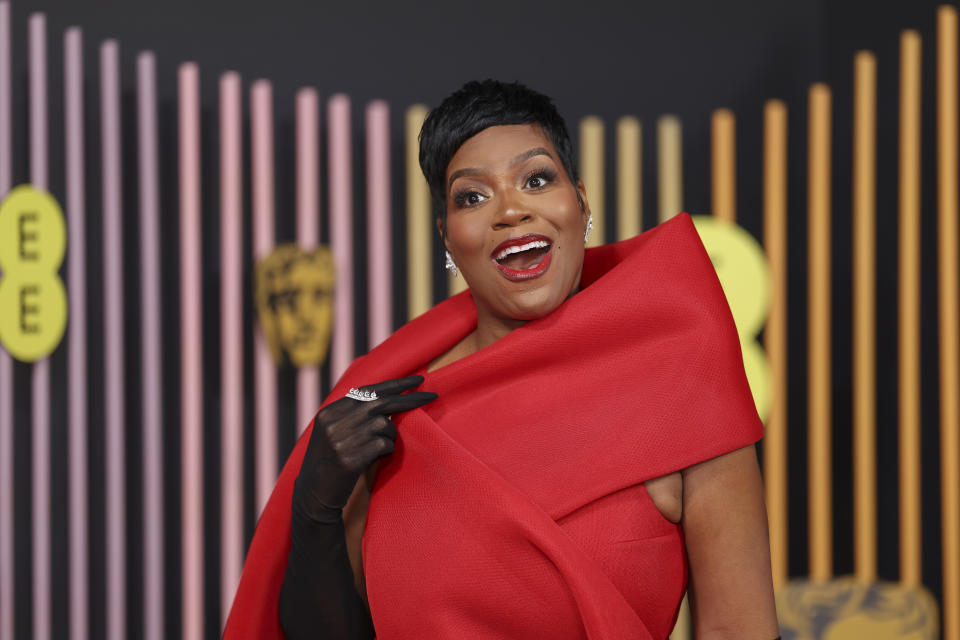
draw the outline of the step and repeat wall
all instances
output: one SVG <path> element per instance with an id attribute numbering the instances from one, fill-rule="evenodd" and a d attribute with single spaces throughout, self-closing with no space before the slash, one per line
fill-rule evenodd
<path id="1" fill-rule="evenodd" d="M 82 26 L 53 34 L 42 12 L 15 23 L 8 0 L 0 2 L 0 519 L 0 638 L 215 638 L 225 621 L 256 521 L 286 456 L 332 384 L 354 359 L 441 299 L 465 289 L 463 279 L 445 274 L 426 187 L 417 159 L 417 137 L 428 105 L 356 100 L 307 86 L 294 95 L 294 113 L 277 113 L 272 81 L 231 72 L 213 75 L 189 60 L 164 77 L 153 53 L 85 37 Z M 774 576 L 784 637 L 867 637 L 892 619 L 899 620 L 895 637 L 960 639 L 960 353 L 958 305 L 958 63 L 956 7 L 942 6 L 933 33 L 902 31 L 899 60 L 880 65 L 871 51 L 850 51 L 851 86 L 811 85 L 802 105 L 769 99 L 756 120 L 718 106 L 709 120 L 709 176 L 684 176 L 684 121 L 677 115 L 570 121 L 594 220 L 593 243 L 627 238 L 684 210 L 685 179 L 710 181 L 710 211 L 690 211 L 720 277 L 738 326 L 747 374 L 767 432 L 761 446 Z M 756 129 L 762 139 L 761 233 L 738 226 L 738 128 Z M 877 216 L 877 141 L 896 138 L 896 220 Z M 853 575 L 835 578 L 835 497 L 852 493 Z M 899 574 L 879 574 L 878 500 L 897 502 Z M 832 265 L 836 216 L 850 217 L 849 275 Z M 921 224 L 936 227 L 936 272 L 921 272 Z M 878 432 L 891 423 L 896 430 L 896 468 L 878 462 Z M 896 130 L 878 128 L 878 101 L 898 100 Z M 881 381 L 896 391 L 897 416 L 876 415 Z M 923 128 L 935 130 L 936 166 L 921 165 Z M 935 210 L 922 210 L 923 172 L 935 172 Z M 878 252 L 877 225 L 895 228 L 896 252 Z M 838 175 L 852 180 L 850 207 L 834 207 Z M 849 294 L 850 328 L 838 330 L 837 291 Z M 921 415 L 921 391 L 933 385 L 938 415 Z M 853 118 L 836 118 L 836 94 L 852 95 Z M 852 363 L 848 383 L 835 380 L 838 351 Z M 837 437 L 849 439 L 852 459 L 838 461 L 832 449 Z M 896 285 L 896 308 L 879 308 L 877 293 Z M 835 401 L 852 404 L 852 421 L 835 424 Z M 789 402 L 795 386 L 805 388 L 803 421 Z M 804 359 L 790 358 L 789 336 L 803 334 Z M 879 95 L 878 77 L 896 77 L 896 95 Z M 876 327 L 895 316 L 894 340 L 883 340 Z M 643 211 L 644 189 L 656 189 L 656 211 Z M 833 479 L 837 466 L 852 468 L 848 487 Z M 686 609 L 673 638 L 690 637 Z M 278 224 L 295 231 L 291 242 L 278 242 Z M 644 147 L 655 149 L 655 167 L 643 167 Z M 807 566 L 798 572 L 791 550 L 800 547 Z M 924 37 L 935 42 L 935 56 L 922 57 Z M 936 361 L 923 356 L 921 341 L 935 345 Z M 896 283 L 883 281 L 886 264 L 895 264 Z M 800 189 L 788 176 L 799 166 L 805 178 Z M 804 299 L 803 315 L 787 308 L 795 297 Z M 932 469 L 923 442 L 940 453 Z M 935 281 L 934 305 L 920 294 Z M 936 78 L 932 94 L 920 88 L 925 77 Z M 806 447 L 799 466 L 793 446 Z"/>

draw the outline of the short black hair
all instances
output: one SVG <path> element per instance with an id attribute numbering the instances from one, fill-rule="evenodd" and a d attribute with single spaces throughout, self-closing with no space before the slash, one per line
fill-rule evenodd
<path id="1" fill-rule="evenodd" d="M 470 81 L 449 96 L 437 107 L 431 110 L 424 122 L 419 139 L 419 161 L 430 189 L 436 217 L 442 220 L 444 230 L 446 225 L 446 192 L 445 177 L 449 162 L 465 141 L 491 126 L 525 124 L 532 123 L 538 125 L 551 142 L 572 184 L 576 186 L 579 180 L 573 149 L 566 124 L 549 97 L 533 90 L 518 82 L 508 83 L 488 79 L 481 81 Z"/>

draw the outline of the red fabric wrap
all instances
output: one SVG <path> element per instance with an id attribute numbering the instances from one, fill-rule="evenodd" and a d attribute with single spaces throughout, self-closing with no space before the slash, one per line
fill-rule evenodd
<path id="1" fill-rule="evenodd" d="M 581 291 L 547 317 L 525 324 L 494 344 L 426 376 L 422 389 L 439 393 L 437 402 L 395 417 L 399 432 L 395 454 L 380 463 L 363 540 L 364 565 L 371 612 L 380 640 L 455 637 L 498 638 L 666 638 L 673 625 L 687 578 L 681 530 L 657 512 L 641 483 L 758 441 L 763 433 L 744 374 L 737 333 L 718 279 L 688 215 L 684 214 L 632 239 L 586 251 Z M 283 638 L 276 614 L 288 551 L 291 493 L 310 431 L 292 452 L 257 527 L 224 637 Z M 326 401 L 338 398 L 350 388 L 415 373 L 471 332 L 477 321 L 472 299 L 467 291 L 440 304 L 404 327 L 350 367 Z"/>

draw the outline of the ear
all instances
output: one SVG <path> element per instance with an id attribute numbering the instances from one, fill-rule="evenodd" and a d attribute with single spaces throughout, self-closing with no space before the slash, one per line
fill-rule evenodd
<path id="1" fill-rule="evenodd" d="M 585 186 L 582 180 L 578 180 L 576 187 L 577 195 L 583 214 L 585 220 L 590 215 L 590 209 L 586 194 Z"/>
<path id="2" fill-rule="evenodd" d="M 445 231 L 442 219 L 438 217 L 435 220 L 437 230 L 440 236 L 445 248 L 447 248 Z"/>

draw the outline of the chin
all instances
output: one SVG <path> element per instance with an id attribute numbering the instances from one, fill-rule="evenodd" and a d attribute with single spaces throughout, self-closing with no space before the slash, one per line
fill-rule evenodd
<path id="1" fill-rule="evenodd" d="M 559 307 L 565 300 L 567 296 L 561 296 L 553 292 L 533 291 L 520 295 L 505 306 L 505 315 L 518 321 L 530 321 L 539 319 L 549 315 Z"/>

